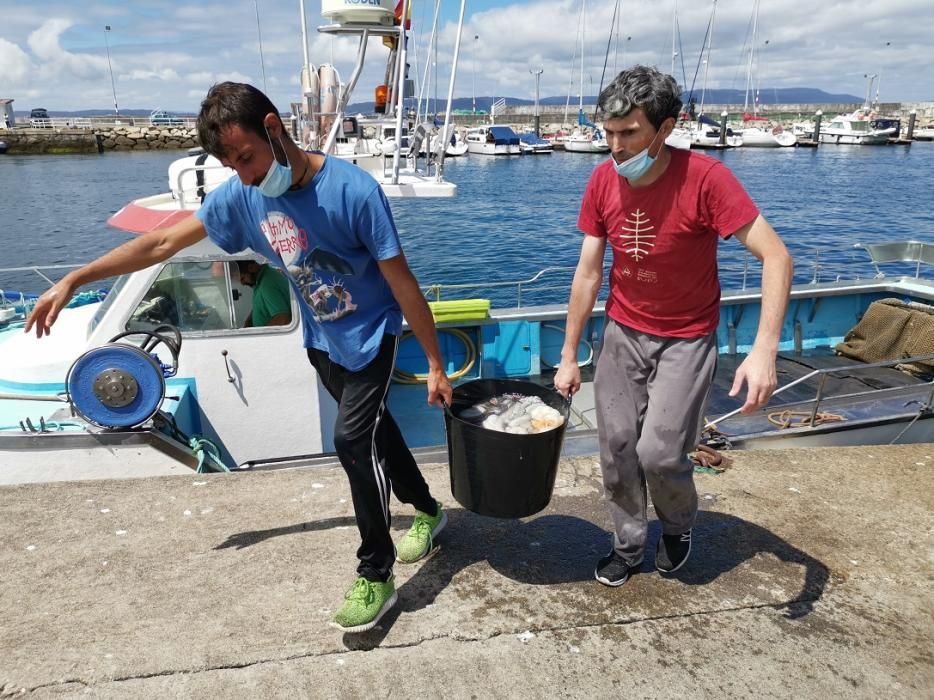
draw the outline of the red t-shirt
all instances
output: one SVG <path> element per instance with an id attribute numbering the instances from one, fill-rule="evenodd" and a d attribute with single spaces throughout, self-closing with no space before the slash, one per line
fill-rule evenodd
<path id="1" fill-rule="evenodd" d="M 606 312 L 609 317 L 635 330 L 663 337 L 694 338 L 711 334 L 718 326 L 720 290 L 717 268 L 718 236 L 726 238 L 757 218 L 759 210 L 733 174 L 720 161 L 694 152 L 671 149 L 671 161 L 660 178 L 646 187 L 634 187 L 616 173 L 610 160 L 598 166 L 592 174 L 583 198 L 578 226 L 585 234 L 607 238 L 613 252 Z"/>

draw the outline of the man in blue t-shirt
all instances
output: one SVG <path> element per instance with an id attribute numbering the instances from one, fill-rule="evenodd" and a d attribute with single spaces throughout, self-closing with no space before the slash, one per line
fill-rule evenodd
<path id="1" fill-rule="evenodd" d="M 360 536 L 358 575 L 333 623 L 346 633 L 370 630 L 397 600 L 392 569 L 394 561 L 411 563 L 428 556 L 448 518 L 434 498 L 385 405 L 404 316 L 428 358 L 427 397 L 431 404 L 450 403 L 453 390 L 444 371 L 431 312 L 406 262 L 387 200 L 375 179 L 356 166 L 321 153 L 302 151 L 288 135 L 273 103 L 251 85 L 227 82 L 213 86 L 203 102 L 197 125 L 202 147 L 238 174 L 208 195 L 196 216 L 133 240 L 67 276 L 41 297 L 27 322 L 27 331 L 35 324 L 38 337 L 46 333 L 76 288 L 92 281 L 142 269 L 162 261 L 207 236 L 228 253 L 251 249 L 285 272 L 299 299 L 307 353 L 323 384 L 339 405 L 334 435 L 335 450 L 347 474 Z M 394 546 L 390 536 L 389 490 L 417 509 L 410 531 Z"/>

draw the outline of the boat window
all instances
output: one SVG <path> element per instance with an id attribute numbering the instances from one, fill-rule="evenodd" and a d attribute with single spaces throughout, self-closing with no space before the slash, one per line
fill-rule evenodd
<path id="1" fill-rule="evenodd" d="M 865 121 L 851 121 L 851 127 L 853 131 L 857 131 L 864 132 L 869 130 L 869 122 Z"/>
<path id="2" fill-rule="evenodd" d="M 230 330 L 233 326 L 230 304 L 229 281 L 225 273 L 226 263 L 222 261 L 201 261 L 197 262 L 176 262 L 167 264 L 132 314 L 127 326 L 128 330 L 150 329 L 162 324 L 169 324 L 177 327 L 181 332 Z"/>
<path id="3" fill-rule="evenodd" d="M 166 265 L 133 313 L 127 325 L 127 330 L 145 330 L 164 324 L 176 326 L 183 333 L 214 331 L 235 331 L 253 326 L 253 287 L 242 282 L 238 261 L 222 260 L 193 262 L 174 262 Z M 290 286 L 286 285 L 290 304 L 289 312 L 263 320 L 265 326 L 292 327 L 292 310 L 294 297 Z M 268 274 L 282 274 L 271 268 Z"/>
<path id="4" fill-rule="evenodd" d="M 131 276 L 129 275 L 120 275 L 114 282 L 109 289 L 103 301 L 99 306 L 95 313 L 91 323 L 91 330 L 95 329 L 118 297 Z"/>

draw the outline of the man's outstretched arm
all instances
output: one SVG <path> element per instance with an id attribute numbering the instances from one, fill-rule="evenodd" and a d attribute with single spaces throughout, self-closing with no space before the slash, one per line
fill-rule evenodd
<path id="1" fill-rule="evenodd" d="M 48 335 L 62 308 L 71 300 L 75 289 L 95 281 L 140 270 L 170 258 L 174 254 L 206 237 L 206 231 L 200 220 L 192 216 L 170 227 L 141 235 L 114 249 L 83 267 L 69 273 L 60 281 L 41 295 L 26 322 L 25 329 L 27 333 L 35 326 L 37 338 Z"/>

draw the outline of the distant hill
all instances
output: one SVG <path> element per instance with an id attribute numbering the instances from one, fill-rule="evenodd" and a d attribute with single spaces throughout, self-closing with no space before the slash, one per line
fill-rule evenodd
<path id="1" fill-rule="evenodd" d="M 760 105 L 779 104 L 823 104 L 861 103 L 864 98 L 846 94 L 835 94 L 812 88 L 762 88 L 760 92 Z M 732 89 L 711 89 L 706 91 L 705 102 L 709 104 L 743 104 L 745 91 Z M 110 116 L 114 114 L 112 109 L 86 109 L 77 111 L 50 110 L 50 117 L 77 117 Z M 489 111 L 492 102 L 502 97 L 478 96 L 475 101 L 477 110 L 485 113 Z M 352 103 L 348 108 L 348 112 L 372 113 L 374 106 L 373 101 Z M 539 99 L 540 105 L 553 106 L 564 106 L 568 101 L 567 96 L 552 96 Z M 453 110 L 472 110 L 473 98 L 469 97 L 454 98 Z M 119 111 L 122 116 L 131 117 L 149 117 L 153 109 L 127 109 Z M 506 96 L 506 106 L 533 105 L 535 100 Z M 16 110 L 15 114 L 17 118 L 28 118 L 30 110 Z M 591 105 L 596 104 L 596 96 L 584 96 L 584 103 Z M 569 106 L 573 110 L 578 101 L 577 95 L 572 95 Z M 701 91 L 696 89 L 694 95 L 698 104 L 701 99 Z M 196 114 L 178 112 L 179 116 L 196 116 Z M 687 102 L 689 91 L 685 91 L 681 97 Z M 439 110 L 443 109 L 444 100 L 439 100 Z"/>
<path id="2" fill-rule="evenodd" d="M 759 98 L 759 105 L 780 104 L 846 104 L 863 102 L 863 98 L 848 94 L 835 94 L 812 88 L 761 88 Z M 745 91 L 732 89 L 708 89 L 704 98 L 707 104 L 743 104 Z M 476 98 L 476 109 L 480 112 L 488 112 L 492 103 L 501 97 L 480 96 Z M 473 105 L 473 97 L 462 97 L 453 99 L 452 110 L 471 110 Z M 567 96 L 553 96 L 540 98 L 539 105 L 556 106 L 564 106 L 568 101 Z M 371 113 L 375 104 L 371 101 L 354 103 L 348 106 L 348 112 Z M 534 99 L 506 97 L 506 106 L 533 105 Z M 597 96 L 592 95 L 583 97 L 584 104 L 592 105 L 596 103 Z M 570 105 L 572 111 L 578 102 L 578 95 L 572 95 Z M 701 91 L 695 88 L 694 95 L 697 102 L 701 102 Z M 681 97 L 686 103 L 690 92 L 685 90 Z M 444 101 L 439 99 L 439 110 L 443 109 Z"/>

